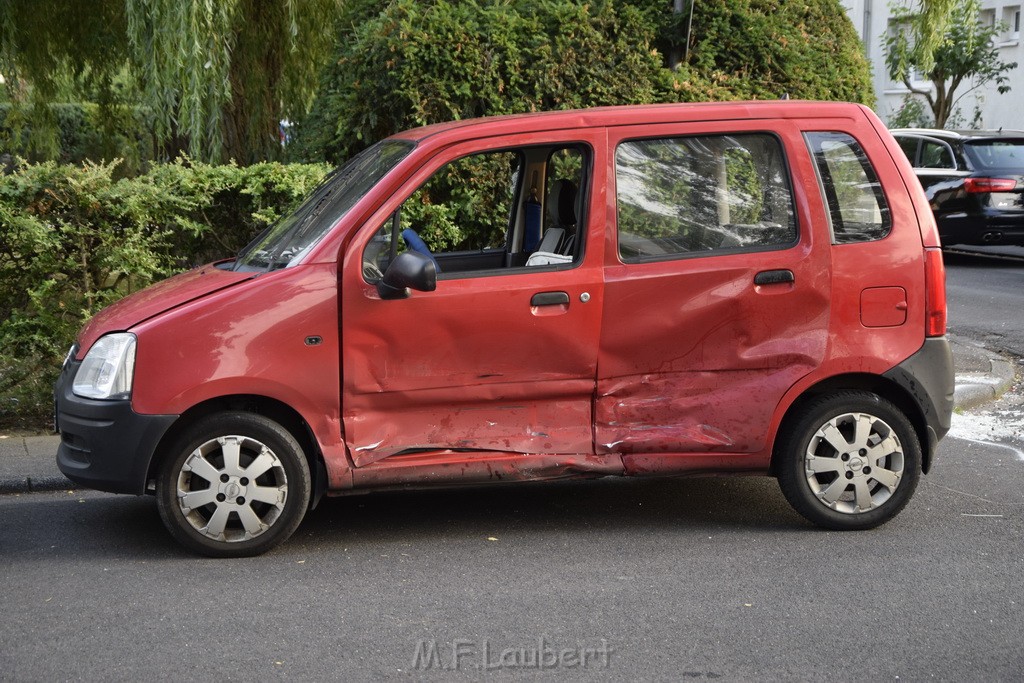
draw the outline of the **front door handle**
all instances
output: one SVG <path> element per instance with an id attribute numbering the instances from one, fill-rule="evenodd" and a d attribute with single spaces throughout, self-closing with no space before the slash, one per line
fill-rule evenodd
<path id="1" fill-rule="evenodd" d="M 531 306 L 535 307 L 544 306 L 568 305 L 570 300 L 567 292 L 561 291 L 555 291 L 553 292 L 542 292 L 534 294 L 531 300 Z"/>
<path id="2" fill-rule="evenodd" d="M 789 283 L 795 282 L 795 277 L 792 271 L 787 269 L 780 269 L 778 270 L 770 270 L 757 273 L 754 278 L 754 285 L 765 285 Z"/>

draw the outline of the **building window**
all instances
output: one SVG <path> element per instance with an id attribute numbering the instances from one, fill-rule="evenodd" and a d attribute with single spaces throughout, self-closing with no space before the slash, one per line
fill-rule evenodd
<path id="1" fill-rule="evenodd" d="M 1004 8 L 1003 13 L 1003 21 L 1006 26 L 1005 39 L 1007 42 L 1014 41 L 1018 41 L 1020 37 L 1020 6 L 1013 6 Z"/>

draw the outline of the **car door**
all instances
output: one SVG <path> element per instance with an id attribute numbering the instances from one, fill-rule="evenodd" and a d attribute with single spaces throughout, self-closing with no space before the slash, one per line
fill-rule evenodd
<path id="1" fill-rule="evenodd" d="M 601 315 L 603 240 L 590 237 L 604 228 L 594 223 L 592 206 L 601 206 L 605 195 L 601 165 L 594 162 L 600 134 L 552 132 L 494 137 L 454 144 L 431 157 L 360 230 L 343 258 L 340 277 L 343 357 L 342 396 L 345 440 L 357 467 L 401 453 L 456 450 L 541 454 L 592 453 L 592 400 L 596 379 L 597 349 Z M 435 291 L 412 291 L 408 298 L 383 300 L 373 282 L 373 265 L 379 263 L 382 239 L 399 208 L 399 221 L 439 244 L 454 244 L 459 240 L 436 236 L 435 231 L 458 230 L 460 221 L 477 221 L 482 214 L 498 216 L 503 212 L 489 197 L 508 192 L 505 219 L 512 228 L 505 243 L 509 253 L 500 265 L 493 256 L 495 237 L 474 256 L 472 252 L 431 253 L 441 269 Z M 563 144 L 585 151 L 578 169 L 579 246 L 569 262 L 529 267 L 519 245 L 527 207 L 538 181 L 532 160 Z M 504 181 L 495 183 L 451 168 L 504 168 L 508 163 L 493 164 L 493 154 L 521 159 Z M 444 201 L 418 190 L 443 175 L 459 179 L 455 188 L 449 179 Z"/>
<path id="2" fill-rule="evenodd" d="M 608 224 L 615 226 L 614 243 L 607 254 L 604 323 L 600 345 L 595 435 L 597 453 L 621 453 L 631 471 L 674 469 L 682 465 L 671 454 L 750 454 L 764 449 L 771 419 L 785 391 L 820 364 L 826 351 L 830 293 L 827 217 L 807 199 L 818 195 L 813 183 L 792 181 L 815 177 L 800 131 L 793 123 L 749 121 L 614 129 L 608 146 L 614 150 L 614 203 Z"/>

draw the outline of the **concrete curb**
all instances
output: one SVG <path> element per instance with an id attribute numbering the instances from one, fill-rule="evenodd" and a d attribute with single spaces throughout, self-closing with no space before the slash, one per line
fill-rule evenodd
<path id="1" fill-rule="evenodd" d="M 37 436 L 6 437 L 0 440 L 0 494 L 67 490 L 80 488 L 61 474 L 57 467 L 55 458 L 61 438 L 55 434 Z"/>
<path id="2" fill-rule="evenodd" d="M 70 490 L 78 488 L 78 486 L 63 476 L 56 476 L 15 478 L 0 479 L 0 494 L 44 492 Z"/>
<path id="3" fill-rule="evenodd" d="M 1015 366 L 1009 361 L 1003 358 L 989 357 L 990 371 L 986 373 L 958 375 L 954 393 L 954 404 L 956 409 L 965 410 L 975 407 L 996 399 L 1012 387 L 1015 377 Z"/>

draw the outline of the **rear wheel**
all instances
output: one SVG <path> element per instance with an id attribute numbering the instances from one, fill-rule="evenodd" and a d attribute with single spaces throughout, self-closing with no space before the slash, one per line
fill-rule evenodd
<path id="1" fill-rule="evenodd" d="M 778 481 L 784 494 L 794 508 L 809 520 L 823 527 L 840 530 L 868 529 L 880 525 L 893 517 L 907 504 L 917 485 L 921 469 L 921 449 L 917 435 L 906 416 L 892 403 L 870 392 L 848 391 L 821 397 L 803 405 L 783 429 L 776 451 Z"/>
<path id="2" fill-rule="evenodd" d="M 308 506 L 310 494 L 310 475 L 305 455 L 294 437 L 279 424 L 263 416 L 230 411 L 206 417 L 188 428 L 179 438 L 161 467 L 157 484 L 158 509 L 165 525 L 175 539 L 196 552 L 215 557 L 241 557 L 263 553 L 287 539 L 299 525 Z"/>

